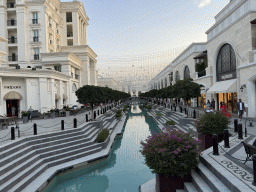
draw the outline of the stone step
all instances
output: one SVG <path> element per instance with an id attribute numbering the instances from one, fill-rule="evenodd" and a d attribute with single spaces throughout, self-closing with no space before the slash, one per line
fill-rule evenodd
<path id="1" fill-rule="evenodd" d="M 195 170 L 192 170 L 192 182 L 196 189 L 200 192 L 214 192 L 211 189 L 206 183 Z"/>
<path id="2" fill-rule="evenodd" d="M 184 184 L 184 191 L 187 192 L 198 192 L 198 191 L 193 184 L 194 183 L 186 182 Z"/>
<path id="3" fill-rule="evenodd" d="M 231 192 L 215 175 L 201 163 L 199 163 L 198 168 L 196 170 L 197 172 L 210 188 L 215 192 Z"/>
<path id="4" fill-rule="evenodd" d="M 77 134 L 69 134 L 64 138 L 53 137 L 50 139 L 54 141 L 52 141 L 46 140 L 50 142 L 47 142 L 43 143 L 39 142 L 39 144 L 27 143 L 29 144 L 22 147 L 24 148 L 20 150 L 14 150 L 18 152 L 15 152 L 1 159 L 0 163 L 0 167 L 10 162 L 13 162 L 14 159 L 16 159 L 24 154 L 28 153 L 30 151 L 33 149 L 43 148 L 49 146 L 53 146 L 67 142 L 69 142 L 74 139 L 78 140 L 83 139 L 89 135 L 94 129 L 92 128 L 87 128 L 82 131 L 76 132 L 75 133 Z M 84 134 L 80 134 L 84 132 Z M 33 147 L 32 149 L 31 147 L 32 145 Z M 67 137 L 70 136 L 72 137 Z M 28 147 L 26 146 L 30 146 Z M 87 139 L 88 141 L 88 138 Z M 29 151 L 28 150 L 29 148 Z"/>
<path id="5" fill-rule="evenodd" d="M 63 148 L 61 148 L 61 146 L 52 151 L 46 152 L 47 153 L 38 154 L 36 150 L 36 154 L 32 160 L 30 159 L 27 161 L 26 161 L 18 166 L 15 167 L 11 165 L 12 167 L 13 168 L 1 176 L 0 181 L 0 185 L 12 178 L 20 172 L 24 170 L 28 167 L 33 164 L 40 159 L 44 159 L 46 163 L 47 162 L 58 159 L 62 158 L 64 156 L 68 156 L 72 155 L 76 153 L 80 153 L 82 149 L 83 150 L 86 151 L 86 150 L 90 150 L 96 147 L 97 147 L 98 144 L 95 144 L 91 143 L 90 145 L 86 143 L 84 144 L 82 144 L 74 146 Z"/>

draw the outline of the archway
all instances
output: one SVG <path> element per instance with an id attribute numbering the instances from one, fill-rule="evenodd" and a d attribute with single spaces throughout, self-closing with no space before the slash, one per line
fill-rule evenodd
<path id="1" fill-rule="evenodd" d="M 3 99 L 6 100 L 6 115 L 9 117 L 14 116 L 18 116 L 19 114 L 20 104 L 20 100 L 22 100 L 22 97 L 20 93 L 13 91 L 6 93 Z"/>

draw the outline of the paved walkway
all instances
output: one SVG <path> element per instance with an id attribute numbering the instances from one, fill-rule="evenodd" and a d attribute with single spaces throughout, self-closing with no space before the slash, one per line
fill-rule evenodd
<path id="1" fill-rule="evenodd" d="M 239 119 L 238 123 L 241 123 L 243 127 L 243 139 L 238 139 L 238 134 L 234 132 L 234 125 L 233 123 L 235 118 L 238 118 L 238 116 L 234 115 L 230 120 L 229 131 L 232 135 L 230 138 L 230 148 L 224 148 L 224 141 L 219 144 L 219 156 L 213 155 L 213 151 L 212 147 L 207 150 L 203 151 L 201 155 L 215 167 L 220 167 L 219 171 L 220 174 L 228 176 L 228 179 L 233 182 L 237 182 L 238 188 L 243 192 L 256 191 L 256 187 L 252 185 L 253 179 L 254 179 L 253 172 L 253 162 L 249 161 L 245 164 L 243 164 L 246 158 L 246 154 L 243 146 L 241 142 L 243 141 L 246 143 L 252 144 L 256 138 L 256 123 L 254 118 L 252 123 L 253 127 L 250 127 L 250 122 L 249 124 L 248 118 L 244 118 L 240 121 Z M 158 123 L 160 128 L 164 127 L 164 123 L 167 119 L 172 120 L 176 120 L 176 127 L 186 132 L 189 130 L 188 124 L 193 125 L 193 120 L 189 123 L 185 123 L 184 113 L 176 112 L 172 111 L 171 117 L 166 116 L 165 113 L 161 113 L 164 115 L 162 120 L 156 120 Z M 154 189 L 155 181 L 151 180 L 141 186 L 141 192 L 146 192 L 148 188 Z M 164 107 L 156 105 L 158 109 L 153 109 L 151 113 L 156 113 L 156 110 Z M 245 124 L 247 129 L 247 137 L 244 136 Z M 163 109 L 162 112 L 171 111 L 170 109 Z M 191 126 L 191 129 L 195 129 L 195 127 Z M 154 118 L 156 116 L 152 115 Z"/>
<path id="2" fill-rule="evenodd" d="M 18 124 L 21 138 L 34 134 L 33 126 L 35 122 L 37 125 L 37 131 L 38 135 L 40 134 L 53 132 L 62 130 L 61 129 L 61 120 L 64 120 L 64 130 L 73 128 L 73 121 L 75 117 L 77 120 L 77 126 L 81 124 L 86 122 L 86 114 L 88 114 L 88 118 L 91 119 L 91 115 L 92 111 L 91 110 L 83 113 L 66 117 L 58 117 L 51 119 L 39 119 L 30 121 L 24 125 L 22 120 L 20 119 L 19 118 Z M 4 130 L 0 130 L 0 145 L 2 145 L 6 144 L 10 142 L 11 134 L 11 127 L 16 127 L 16 125 L 9 125 L 9 127 L 8 128 Z M 99 111 L 98 110 L 102 109 L 98 107 L 93 110 L 97 112 Z M 15 133 L 17 139 L 18 136 L 18 131 L 16 128 Z M 97 114 L 96 120 L 102 116 L 102 114 L 101 113 L 98 117 L 98 113 Z"/>

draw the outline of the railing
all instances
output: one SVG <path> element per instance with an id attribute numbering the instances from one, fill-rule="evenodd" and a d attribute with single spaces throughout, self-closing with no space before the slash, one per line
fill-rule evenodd
<path id="1" fill-rule="evenodd" d="M 39 54 L 35 54 L 34 56 L 34 60 L 39 60 Z"/>
<path id="2" fill-rule="evenodd" d="M 198 72 L 198 78 L 204 76 L 206 76 L 206 70 L 205 70 L 201 72 Z"/>
<path id="3" fill-rule="evenodd" d="M 8 61 L 18 61 L 18 56 L 14 55 L 16 56 L 8 56 Z"/>
<path id="4" fill-rule="evenodd" d="M 39 42 L 39 37 L 33 37 L 33 42 Z"/>
<path id="5" fill-rule="evenodd" d="M 12 44 L 17 43 L 17 38 L 8 38 L 8 44 Z"/>
<path id="6" fill-rule="evenodd" d="M 78 75 L 76 73 L 75 75 L 75 79 L 78 79 Z"/>
<path id="7" fill-rule="evenodd" d="M 38 24 L 38 19 L 32 19 L 32 24 Z"/>
<path id="8" fill-rule="evenodd" d="M 69 33 L 67 33 L 67 37 L 73 37 L 73 33 L 71 32 Z"/>
<path id="9" fill-rule="evenodd" d="M 7 8 L 15 8 L 15 3 L 7 3 Z"/>
<path id="10" fill-rule="evenodd" d="M 16 26 L 17 25 L 17 21 L 15 20 L 8 20 L 7 22 L 7 26 Z"/>

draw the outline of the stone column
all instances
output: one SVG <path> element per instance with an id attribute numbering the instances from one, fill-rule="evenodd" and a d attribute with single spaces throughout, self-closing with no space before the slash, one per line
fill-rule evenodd
<path id="1" fill-rule="evenodd" d="M 81 86 L 88 85 L 90 85 L 90 67 L 89 69 L 90 65 L 90 58 L 88 57 L 87 57 L 83 58 L 82 68 L 83 66 L 81 73 Z"/>
<path id="2" fill-rule="evenodd" d="M 17 27 L 17 32 L 18 50 L 18 60 L 21 67 L 26 68 L 27 66 L 27 39 L 28 41 L 27 36 L 28 36 L 26 33 L 27 29 L 26 28 L 26 9 L 25 5 L 20 5 L 16 4 L 16 9 Z"/>
<path id="3" fill-rule="evenodd" d="M 56 92 L 58 92 L 60 96 L 59 103 L 58 101 L 59 105 L 59 108 L 62 109 L 63 107 L 63 82 L 61 80 L 57 83 L 59 83 L 59 90 Z"/>
<path id="4" fill-rule="evenodd" d="M 247 83 L 247 88 L 248 104 L 248 111 L 245 111 L 248 113 L 248 117 L 255 117 L 256 115 L 256 88 L 255 81 L 252 81 L 248 80 Z"/>
<path id="5" fill-rule="evenodd" d="M 3 104 L 3 96 L 4 98 L 3 92 L 2 81 L 2 77 L 0 77 L 0 115 L 4 116 L 2 115 L 4 115 Z"/>
<path id="6" fill-rule="evenodd" d="M 91 85 L 95 85 L 96 81 L 96 63 L 92 60 L 90 60 L 90 75 Z"/>
<path id="7" fill-rule="evenodd" d="M 40 93 L 39 95 L 40 99 L 39 97 L 40 103 L 40 109 L 39 109 L 41 113 L 47 112 L 48 111 L 47 109 L 49 106 L 49 100 L 47 90 L 47 78 L 39 78 L 39 93 Z"/>
<path id="8" fill-rule="evenodd" d="M 55 106 L 55 80 L 54 79 L 50 79 L 50 105 L 47 106 L 51 109 Z"/>
<path id="9" fill-rule="evenodd" d="M 7 29 L 7 14 L 6 7 L 3 6 L 7 6 L 5 5 L 7 4 L 3 5 L 3 3 L 7 3 L 5 2 L 7 1 L 2 1 L 2 5 L 3 7 L 0 7 L 0 27 L 1 25 L 0 30 L 0 36 L 6 38 L 6 39 L 8 38 Z M 0 44 L 0 50 L 7 53 L 5 54 L 7 55 L 3 55 L 2 58 L 2 59 L 6 61 L 6 62 L 1 65 L 6 64 L 8 66 L 7 64 L 8 60 L 8 42 L 3 42 L 1 43 Z"/>

